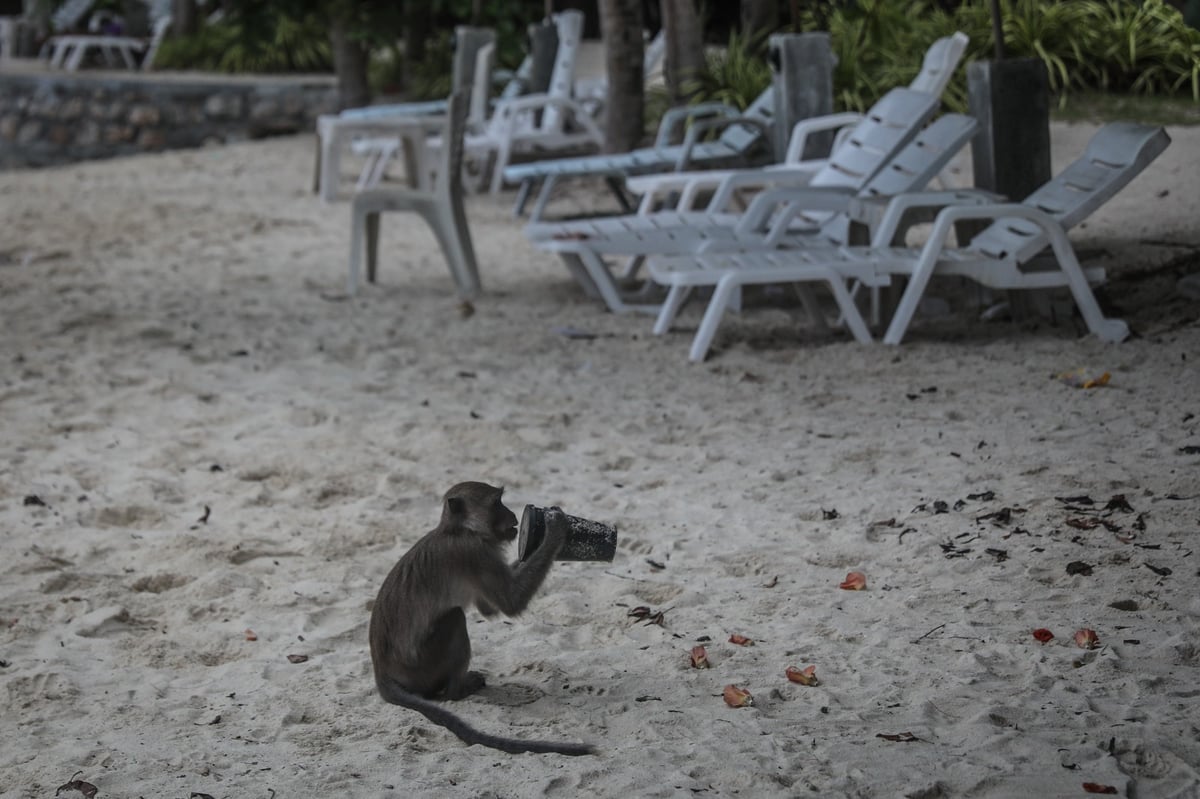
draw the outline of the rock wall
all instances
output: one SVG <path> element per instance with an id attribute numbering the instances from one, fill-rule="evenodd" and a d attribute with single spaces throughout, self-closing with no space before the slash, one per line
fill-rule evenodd
<path id="1" fill-rule="evenodd" d="M 18 74 L 0 73 L 0 169 L 49 165 L 84 160 L 314 130 L 317 115 L 333 111 L 337 99 L 333 76 L 224 76 L 204 75 L 41 71 Z"/>

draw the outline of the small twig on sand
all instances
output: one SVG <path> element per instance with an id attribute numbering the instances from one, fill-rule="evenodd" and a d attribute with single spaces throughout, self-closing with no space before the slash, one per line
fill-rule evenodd
<path id="1" fill-rule="evenodd" d="M 927 632 L 923 635 L 918 638 L 913 640 L 911 643 L 916 644 L 926 638 L 930 636 L 934 633 L 946 627 L 945 622 L 935 627 Z"/>

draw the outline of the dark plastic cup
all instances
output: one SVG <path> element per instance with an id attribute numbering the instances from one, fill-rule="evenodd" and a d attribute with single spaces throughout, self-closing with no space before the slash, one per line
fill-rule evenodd
<path id="1" fill-rule="evenodd" d="M 570 527 L 563 546 L 554 560 L 561 561 L 598 561 L 611 562 L 616 554 L 617 528 L 591 520 L 564 514 Z M 544 538 L 546 527 L 546 508 L 526 504 L 519 527 L 518 558 L 524 562 L 538 547 Z"/>

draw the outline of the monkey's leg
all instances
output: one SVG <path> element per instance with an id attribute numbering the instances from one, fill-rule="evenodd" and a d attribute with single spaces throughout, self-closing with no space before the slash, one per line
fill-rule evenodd
<path id="1" fill-rule="evenodd" d="M 460 699 L 484 687 L 485 681 L 482 675 L 468 670 L 471 653 L 470 643 L 463 608 L 456 607 L 443 614 L 434 624 L 428 639 L 429 662 L 438 664 L 439 680 L 443 697 L 452 700 Z"/>

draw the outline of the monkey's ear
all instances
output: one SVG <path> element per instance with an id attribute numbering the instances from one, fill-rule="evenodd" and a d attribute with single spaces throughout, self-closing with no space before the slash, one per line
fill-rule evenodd
<path id="1" fill-rule="evenodd" d="M 446 507 L 452 518 L 462 518 L 466 512 L 466 502 L 460 497 L 448 497 L 446 500 Z"/>

